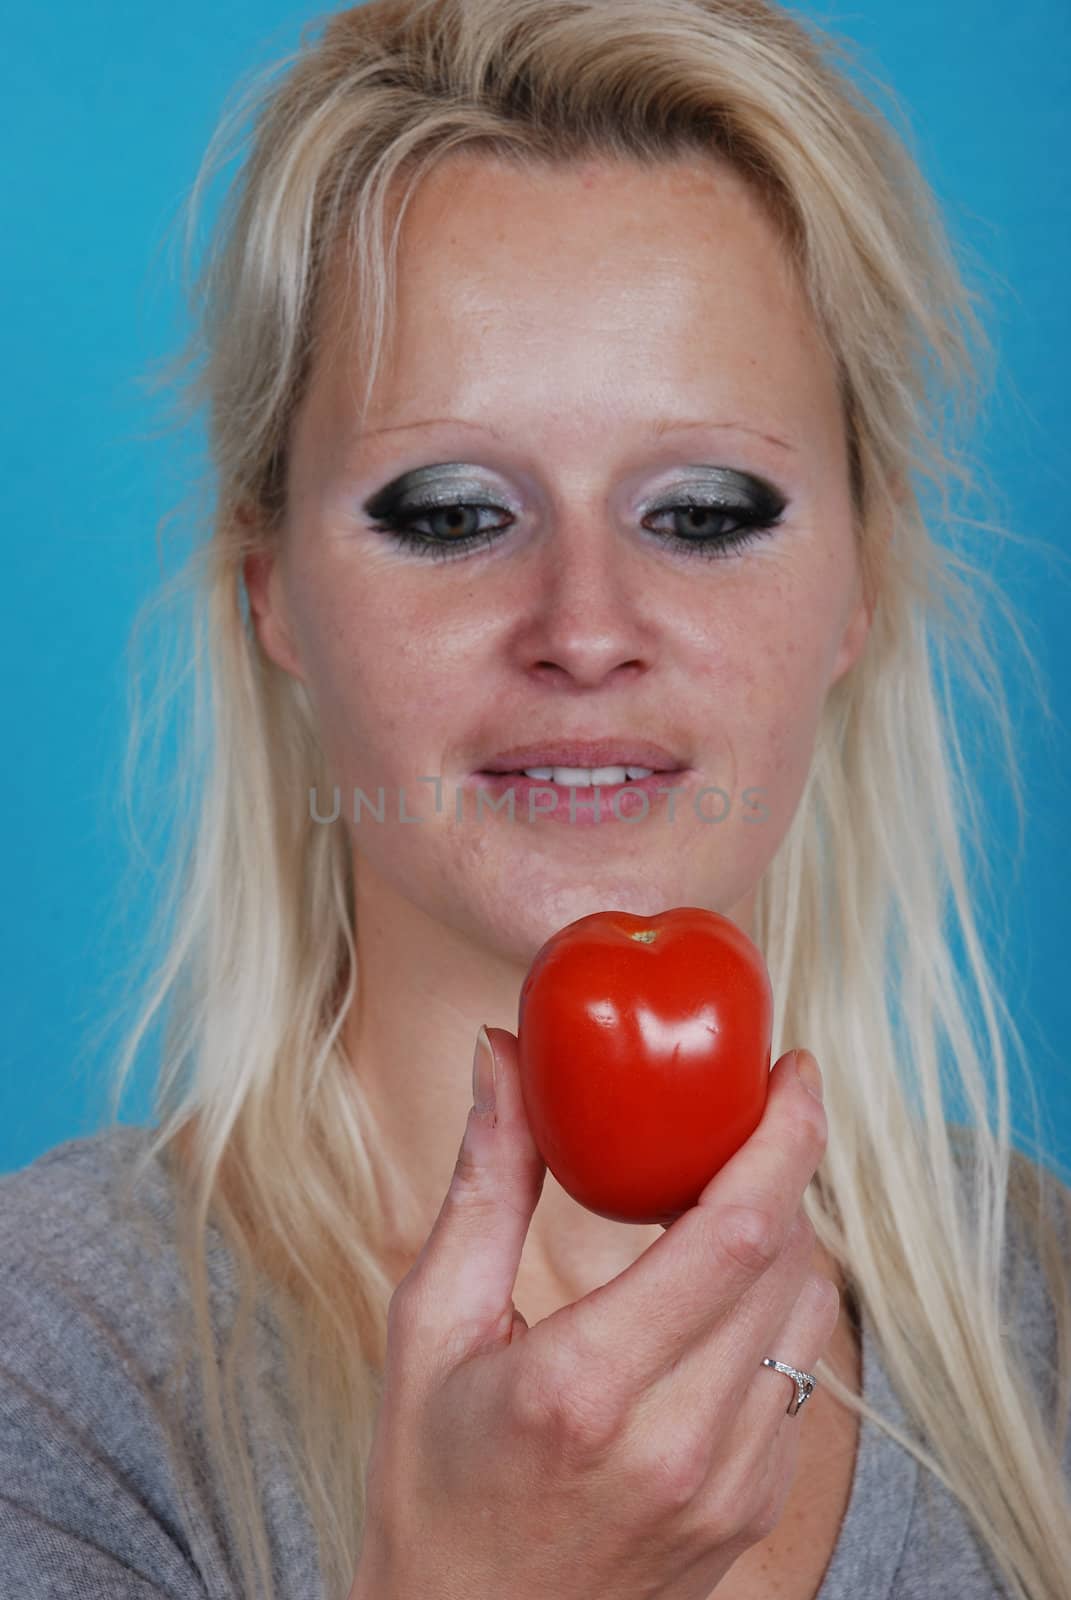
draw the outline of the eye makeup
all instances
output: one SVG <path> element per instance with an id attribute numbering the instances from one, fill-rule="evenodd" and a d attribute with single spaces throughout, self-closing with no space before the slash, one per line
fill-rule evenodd
<path id="1" fill-rule="evenodd" d="M 478 527 L 480 513 L 502 513 L 515 520 L 518 512 L 489 497 L 487 489 L 463 463 L 446 463 L 405 473 L 372 495 L 361 508 L 373 521 L 371 529 L 422 559 L 452 559 L 500 541 L 509 526 Z M 769 481 L 755 474 L 721 466 L 702 466 L 685 468 L 685 481 L 664 494 L 644 512 L 643 527 L 658 543 L 685 555 L 724 560 L 761 538 L 779 524 L 789 499 Z M 652 518 L 683 515 L 673 532 L 658 532 L 648 527 Z M 465 530 L 466 516 L 474 516 L 477 525 Z M 429 525 L 431 532 L 416 529 L 420 521 Z"/>

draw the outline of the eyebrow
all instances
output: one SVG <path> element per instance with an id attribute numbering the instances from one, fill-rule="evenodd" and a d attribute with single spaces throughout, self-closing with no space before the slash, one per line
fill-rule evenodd
<path id="1" fill-rule="evenodd" d="M 748 433 L 786 451 L 794 451 L 796 447 L 790 442 L 764 431 L 736 422 L 719 422 L 703 418 L 674 421 L 662 421 L 655 424 L 653 434 L 657 438 L 669 432 L 703 428 L 727 429 Z M 507 442 L 507 436 L 493 426 L 455 417 L 439 417 L 419 420 L 394 426 L 368 430 L 355 434 L 353 442 L 383 434 L 443 424 L 473 428 L 487 433 L 503 442 Z"/>

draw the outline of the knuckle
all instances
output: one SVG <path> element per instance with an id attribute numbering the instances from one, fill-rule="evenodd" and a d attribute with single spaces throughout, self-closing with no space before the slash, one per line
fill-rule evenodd
<path id="1" fill-rule="evenodd" d="M 443 1338 L 440 1323 L 425 1287 L 419 1278 L 407 1276 L 395 1289 L 388 1304 L 386 1323 L 386 1359 L 395 1375 L 410 1374 L 426 1359 L 428 1352 L 439 1347 Z"/>
<path id="2" fill-rule="evenodd" d="M 387 1327 L 388 1339 L 407 1336 L 411 1329 L 414 1319 L 414 1305 L 413 1282 L 408 1275 L 395 1287 L 388 1303 L 387 1316 Z"/>
<path id="3" fill-rule="evenodd" d="M 781 1519 L 781 1505 L 775 1500 L 765 1499 L 754 1511 L 748 1521 L 748 1533 L 757 1542 L 765 1541 L 773 1535 Z"/>
<path id="4" fill-rule="evenodd" d="M 772 1450 L 761 1464 L 753 1463 L 722 1484 L 718 1494 L 716 1512 L 726 1542 L 738 1542 L 743 1549 L 769 1538 L 780 1522 L 794 1475 L 799 1445 L 790 1439 L 786 1448 Z"/>
<path id="5" fill-rule="evenodd" d="M 806 1107 L 802 1110 L 795 1112 L 795 1124 L 799 1135 L 803 1138 L 816 1162 L 824 1152 L 828 1142 L 828 1117 L 823 1104 L 815 1100 L 808 1094 Z"/>
<path id="6" fill-rule="evenodd" d="M 772 1206 L 751 1203 L 728 1206 L 718 1217 L 717 1238 L 720 1250 L 731 1263 L 750 1274 L 761 1273 L 768 1269 L 778 1257 L 784 1241 L 784 1227 Z"/>
<path id="7" fill-rule="evenodd" d="M 703 1510 L 703 1526 L 713 1543 L 722 1546 L 738 1543 L 742 1551 L 752 1542 L 742 1511 L 742 1501 L 740 1493 L 723 1481 L 714 1486 L 707 1498 Z"/>
<path id="8" fill-rule="evenodd" d="M 524 1431 L 546 1440 L 556 1452 L 574 1460 L 588 1458 L 603 1450 L 616 1430 L 616 1419 L 612 1405 L 599 1386 L 586 1383 L 574 1361 L 556 1352 L 542 1355 L 538 1361 L 522 1361 L 517 1381 L 510 1392 L 514 1419 Z"/>
<path id="9" fill-rule="evenodd" d="M 839 1316 L 841 1297 L 836 1284 L 830 1279 L 819 1273 L 814 1273 L 808 1278 L 805 1288 L 808 1310 L 826 1331 L 830 1335 L 835 1327 Z"/>
<path id="10" fill-rule="evenodd" d="M 407 1389 L 424 1357 L 422 1353 L 433 1346 L 434 1338 L 426 1310 L 414 1282 L 395 1289 L 388 1304 L 386 1324 L 385 1373 L 389 1382 Z"/>
<path id="11" fill-rule="evenodd" d="M 527 1360 L 522 1349 L 515 1380 L 508 1390 L 507 1401 L 511 1421 L 523 1433 L 536 1436 L 553 1431 L 562 1403 L 562 1381 L 555 1364 L 546 1360 L 537 1363 Z"/>
<path id="12" fill-rule="evenodd" d="M 817 1230 L 801 1207 L 796 1212 L 785 1244 L 801 1256 L 808 1259 L 813 1252 L 817 1242 Z"/>
<path id="13" fill-rule="evenodd" d="M 494 1175 L 465 1140 L 460 1146 L 444 1200 L 444 1210 L 448 1216 L 460 1216 L 463 1212 L 471 1226 L 477 1225 L 481 1217 L 496 1218 L 502 1206 L 502 1197 Z"/>
<path id="14" fill-rule="evenodd" d="M 689 1444 L 676 1439 L 671 1442 L 653 1432 L 646 1432 L 642 1443 L 631 1452 L 627 1468 L 627 1475 L 646 1500 L 653 1498 L 664 1511 L 680 1511 L 693 1504 L 702 1489 L 709 1466 L 709 1451 L 698 1439 Z"/>
<path id="15" fill-rule="evenodd" d="M 575 1383 L 560 1392 L 554 1415 L 558 1436 L 559 1449 L 569 1459 L 591 1465 L 604 1455 L 618 1434 L 617 1415 L 604 1396 L 588 1385 Z"/>
<path id="16" fill-rule="evenodd" d="M 751 1525 L 760 1541 L 770 1538 L 782 1520 L 789 1495 L 796 1476 L 799 1458 L 799 1439 L 793 1435 L 784 1454 L 772 1456 L 769 1461 L 762 1494 L 751 1521 Z"/>

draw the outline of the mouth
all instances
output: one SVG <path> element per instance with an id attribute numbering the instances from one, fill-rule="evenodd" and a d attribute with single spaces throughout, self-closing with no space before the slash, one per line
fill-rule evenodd
<path id="1" fill-rule="evenodd" d="M 479 771 L 478 776 L 523 778 L 570 787 L 614 786 L 685 771 L 689 764 L 664 747 L 651 741 L 622 737 L 613 737 L 597 740 L 569 740 L 539 745 L 515 746 L 496 754 Z"/>
<path id="2" fill-rule="evenodd" d="M 600 822 L 639 820 L 662 813 L 668 792 L 682 787 L 689 776 L 686 770 L 648 772 L 645 776 L 629 777 L 625 768 L 601 768 L 591 772 L 560 768 L 551 770 L 550 779 L 514 771 L 477 772 L 468 781 L 468 786 L 491 796 L 496 812 L 500 805 L 508 804 L 510 820 L 515 820 L 519 809 L 522 820 L 556 822 L 584 826 Z"/>
<path id="3" fill-rule="evenodd" d="M 600 768 L 590 769 L 558 767 L 533 767 L 525 769 L 481 770 L 476 776 L 495 780 L 510 779 L 566 788 L 586 789 L 634 786 L 647 780 L 671 775 L 684 769 L 650 769 L 639 766 L 609 765 Z"/>

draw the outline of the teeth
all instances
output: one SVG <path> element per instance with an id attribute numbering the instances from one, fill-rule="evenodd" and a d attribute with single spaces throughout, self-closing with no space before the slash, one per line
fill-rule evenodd
<path id="1" fill-rule="evenodd" d="M 641 779 L 651 775 L 653 770 L 637 766 L 608 766 L 598 769 L 584 769 L 560 767 L 536 767 L 524 770 L 524 775 L 539 781 L 556 783 L 565 786 L 583 787 L 604 786 L 623 783 L 627 780 Z"/>

